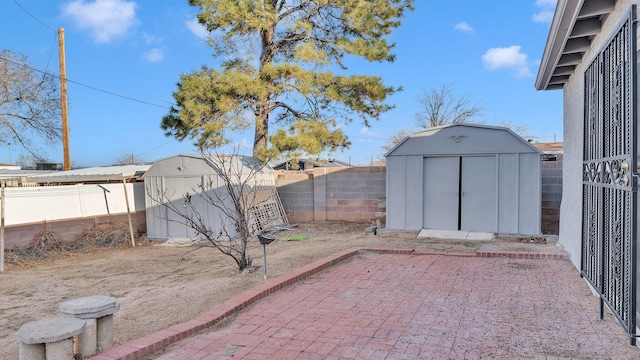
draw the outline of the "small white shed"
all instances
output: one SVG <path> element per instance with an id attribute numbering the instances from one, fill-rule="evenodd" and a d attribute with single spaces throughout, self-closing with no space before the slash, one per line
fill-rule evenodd
<path id="1" fill-rule="evenodd" d="M 224 174 L 231 180 L 231 186 L 236 190 L 242 187 L 242 193 L 247 203 L 246 214 L 251 230 L 255 233 L 266 229 L 271 226 L 286 223 L 286 218 L 276 191 L 274 172 L 268 165 L 264 165 L 256 158 L 243 156 L 181 154 L 156 161 L 147 171 L 143 177 L 145 185 L 146 201 L 147 237 L 152 240 L 185 239 L 201 238 L 193 228 L 187 225 L 184 218 L 169 208 L 171 207 L 196 220 L 203 220 L 214 236 L 223 238 L 234 237 L 237 233 L 233 217 L 234 208 L 228 195 L 229 191 Z M 187 206 L 184 200 L 189 197 L 193 207 Z M 214 206 L 212 202 L 223 205 Z"/>
<path id="2" fill-rule="evenodd" d="M 387 229 L 398 230 L 411 230 L 428 229 L 535 235 L 541 233 L 541 152 L 525 140 L 507 128 L 472 124 L 452 124 L 419 131 L 407 137 L 386 154 L 387 173 Z"/>

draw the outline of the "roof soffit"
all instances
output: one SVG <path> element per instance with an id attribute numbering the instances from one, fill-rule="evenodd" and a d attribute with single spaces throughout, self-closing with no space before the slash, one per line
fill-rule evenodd
<path id="1" fill-rule="evenodd" d="M 606 20 L 608 16 L 615 8 L 616 0 L 558 0 L 556 8 L 535 85 L 537 90 L 561 89 L 575 71 L 576 66 L 582 62 L 584 54 L 590 50 L 593 39 L 600 33 L 602 25 Z"/>

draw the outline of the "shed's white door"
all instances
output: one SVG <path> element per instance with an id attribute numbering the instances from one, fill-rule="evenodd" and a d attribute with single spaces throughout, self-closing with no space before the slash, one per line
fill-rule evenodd
<path id="1" fill-rule="evenodd" d="M 496 156 L 466 156 L 464 157 L 428 157 L 424 159 L 423 194 L 423 228 L 446 230 L 457 230 L 483 232 L 496 232 L 496 201 L 497 197 L 496 186 Z"/>
<path id="2" fill-rule="evenodd" d="M 424 193 L 423 205 L 424 209 L 423 214 L 423 226 L 430 229 L 449 230 L 459 230 L 459 220 L 459 188 L 460 168 L 459 157 L 428 157 L 424 159 L 424 174 L 423 179 Z"/>
<path id="3" fill-rule="evenodd" d="M 496 156 L 468 157 L 462 157 L 462 167 L 461 186 L 462 190 L 461 211 L 461 230 L 467 231 L 486 232 L 496 232 L 496 218 L 497 214 L 496 207 L 497 192 L 496 185 Z"/>

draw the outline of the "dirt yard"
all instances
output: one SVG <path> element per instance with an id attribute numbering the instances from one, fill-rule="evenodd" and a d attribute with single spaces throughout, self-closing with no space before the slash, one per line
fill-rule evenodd
<path id="1" fill-rule="evenodd" d="M 263 282 L 263 250 L 257 239 L 251 242 L 248 253 L 253 259 L 253 269 L 239 273 L 233 260 L 214 249 L 153 244 L 117 249 L 100 250 L 89 254 L 74 254 L 63 259 L 22 266 L 8 266 L 0 276 L 0 359 L 18 359 L 18 343 L 14 334 L 23 323 L 48 317 L 58 316 L 58 303 L 72 298 L 93 295 L 107 295 L 116 297 L 121 306 L 114 319 L 115 334 L 114 341 L 116 345 L 130 341 L 174 324 L 189 320 L 243 291 Z M 549 244 L 527 244 L 512 240 L 472 241 L 427 239 L 417 238 L 417 232 L 391 232 L 378 235 L 366 235 L 365 229 L 369 224 L 329 222 L 301 224 L 294 229 L 276 234 L 276 238 L 305 234 L 309 239 L 297 241 L 275 241 L 267 246 L 267 275 L 272 278 L 336 252 L 350 248 L 369 247 L 411 248 L 423 251 L 472 252 L 487 246 L 501 246 L 510 250 L 525 250 L 530 246 L 558 248 Z"/>

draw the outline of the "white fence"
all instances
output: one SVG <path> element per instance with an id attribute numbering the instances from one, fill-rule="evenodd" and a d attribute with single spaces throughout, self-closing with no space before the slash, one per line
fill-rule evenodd
<path id="1" fill-rule="evenodd" d="M 129 183 L 77 185 L 13 188 L 5 188 L 5 226 L 59 220 L 127 213 L 127 205 L 125 199 L 125 185 L 131 212 L 145 211 L 145 204 L 144 183 Z"/>

